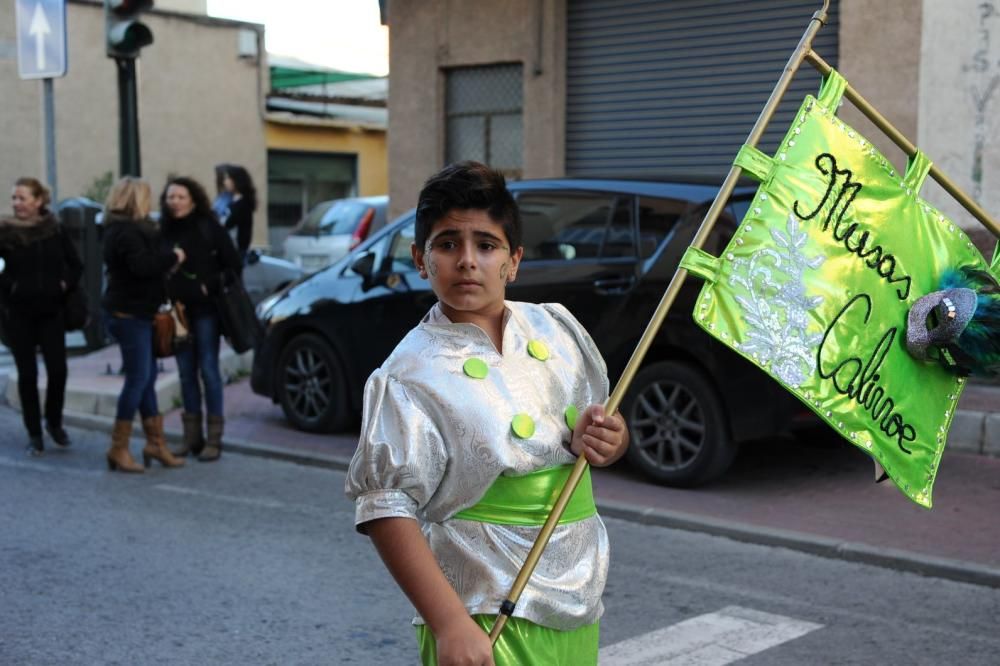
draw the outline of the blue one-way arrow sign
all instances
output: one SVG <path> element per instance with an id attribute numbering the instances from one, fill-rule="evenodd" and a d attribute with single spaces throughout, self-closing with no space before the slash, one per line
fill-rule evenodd
<path id="1" fill-rule="evenodd" d="M 64 76 L 67 70 L 66 41 L 66 0 L 16 0 L 17 43 L 18 47 L 18 66 L 20 78 L 27 79 L 52 78 Z"/>

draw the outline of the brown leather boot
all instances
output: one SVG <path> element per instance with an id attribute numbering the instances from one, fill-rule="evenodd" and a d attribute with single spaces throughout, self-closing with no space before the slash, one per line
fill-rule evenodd
<path id="1" fill-rule="evenodd" d="M 184 460 L 175 457 L 167 448 L 163 430 L 163 418 L 161 414 L 141 420 L 143 429 L 147 439 L 147 443 L 142 452 L 144 466 L 148 467 L 153 459 L 157 460 L 165 467 L 179 467 L 184 465 Z"/>
<path id="2" fill-rule="evenodd" d="M 199 461 L 203 462 L 216 461 L 221 455 L 222 439 L 224 428 L 224 417 L 209 414 L 207 417 L 207 430 L 206 443 L 204 449 L 198 457 Z"/>
<path id="3" fill-rule="evenodd" d="M 184 412 L 181 416 L 183 428 L 183 441 L 177 448 L 173 448 L 172 452 L 175 456 L 182 457 L 186 456 L 190 454 L 197 456 L 204 448 L 205 442 L 202 432 L 202 415 L 200 412 L 194 413 L 188 413 Z"/>
<path id="4" fill-rule="evenodd" d="M 119 470 L 123 472 L 138 473 L 143 473 L 144 469 L 131 456 L 129 450 L 130 437 L 132 429 L 132 420 L 115 420 L 111 436 L 111 446 L 106 455 L 108 466 L 111 471 Z"/>

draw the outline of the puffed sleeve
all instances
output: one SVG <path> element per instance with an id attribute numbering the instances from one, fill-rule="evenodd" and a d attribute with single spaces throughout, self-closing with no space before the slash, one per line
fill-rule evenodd
<path id="1" fill-rule="evenodd" d="M 369 377 L 365 389 L 362 428 L 358 446 L 349 467 L 345 487 L 345 494 L 357 504 L 355 522 L 359 532 L 366 532 L 364 524 L 377 519 L 392 517 L 420 518 L 423 509 L 436 491 L 446 470 L 447 456 L 443 439 L 421 403 L 419 387 L 405 385 L 380 368 Z"/>
<path id="2" fill-rule="evenodd" d="M 542 305 L 549 313 L 575 341 L 583 362 L 581 371 L 592 392 L 591 399 L 594 403 L 605 403 L 609 395 L 609 382 L 606 363 L 597 346 L 586 329 L 569 311 L 566 307 L 558 303 L 547 303 Z"/>

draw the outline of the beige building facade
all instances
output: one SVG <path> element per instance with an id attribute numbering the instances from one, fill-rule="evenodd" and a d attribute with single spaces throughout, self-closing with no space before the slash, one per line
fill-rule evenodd
<path id="1" fill-rule="evenodd" d="M 168 175 L 191 175 L 214 196 L 214 165 L 223 161 L 245 165 L 254 180 L 261 200 L 255 220 L 254 244 L 266 246 L 267 175 L 264 94 L 268 87 L 268 70 L 263 54 L 263 26 L 158 9 L 142 14 L 154 37 L 154 43 L 142 50 L 138 64 L 142 173 L 158 195 Z M 103 3 L 80 0 L 67 2 L 68 75 L 54 80 L 58 198 L 84 195 L 109 173 L 118 176 L 118 97 L 115 63 L 105 55 Z M 19 79 L 17 67 L 14 2 L 0 4 L 0 88 L 4 102 L 0 107 L 0 156 L 0 183 L 10 183 L 20 175 L 45 176 L 42 82 Z M 204 2 L 193 2 L 190 7 L 204 11 Z"/>
<path id="2" fill-rule="evenodd" d="M 386 17 L 390 30 L 389 179 L 392 208 L 398 213 L 413 205 L 423 180 L 448 161 L 448 73 L 457 68 L 517 64 L 521 70 L 522 148 L 520 175 L 524 177 L 561 176 L 567 174 L 567 71 L 568 13 L 574 0 L 498 0 L 490 3 L 449 0 L 389 0 Z M 837 31 L 837 67 L 867 100 L 993 215 L 1000 217 L 1000 147 L 996 139 L 996 118 L 1000 116 L 1000 0 L 834 0 L 838 20 Z M 985 231 L 928 178 L 924 196 L 972 231 L 983 249 L 993 245 Z M 905 155 L 846 102 L 841 116 L 871 138 L 896 165 L 905 167 Z M 808 12 L 786 49 L 790 55 L 809 18 Z M 768 10 L 768 2 L 748 2 L 743 6 Z M 740 145 L 730 148 L 734 157 Z"/>
<path id="3" fill-rule="evenodd" d="M 567 0 L 499 0 L 495 2 L 475 2 L 390 0 L 387 14 L 390 31 L 389 162 L 390 203 L 393 215 L 414 206 L 422 181 L 445 163 L 445 70 L 454 67 L 517 63 L 523 66 L 523 178 L 554 176 L 563 174 L 565 95 L 565 16 Z"/>
<path id="4" fill-rule="evenodd" d="M 387 140 L 385 128 L 366 128 L 334 121 L 308 120 L 285 117 L 274 113 L 268 115 L 267 130 L 267 143 L 269 150 L 275 150 L 338 155 L 336 154 L 357 155 L 356 196 L 372 196 L 386 194 L 388 190 Z"/>

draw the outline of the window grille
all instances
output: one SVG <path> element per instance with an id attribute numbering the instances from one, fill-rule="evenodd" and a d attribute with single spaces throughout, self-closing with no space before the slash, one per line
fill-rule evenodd
<path id="1" fill-rule="evenodd" d="M 522 69 L 521 64 L 510 64 L 457 68 L 446 71 L 446 163 L 464 160 L 477 160 L 500 170 L 511 178 L 519 178 L 523 170 L 522 152 L 523 138 L 522 108 L 523 104 Z"/>

